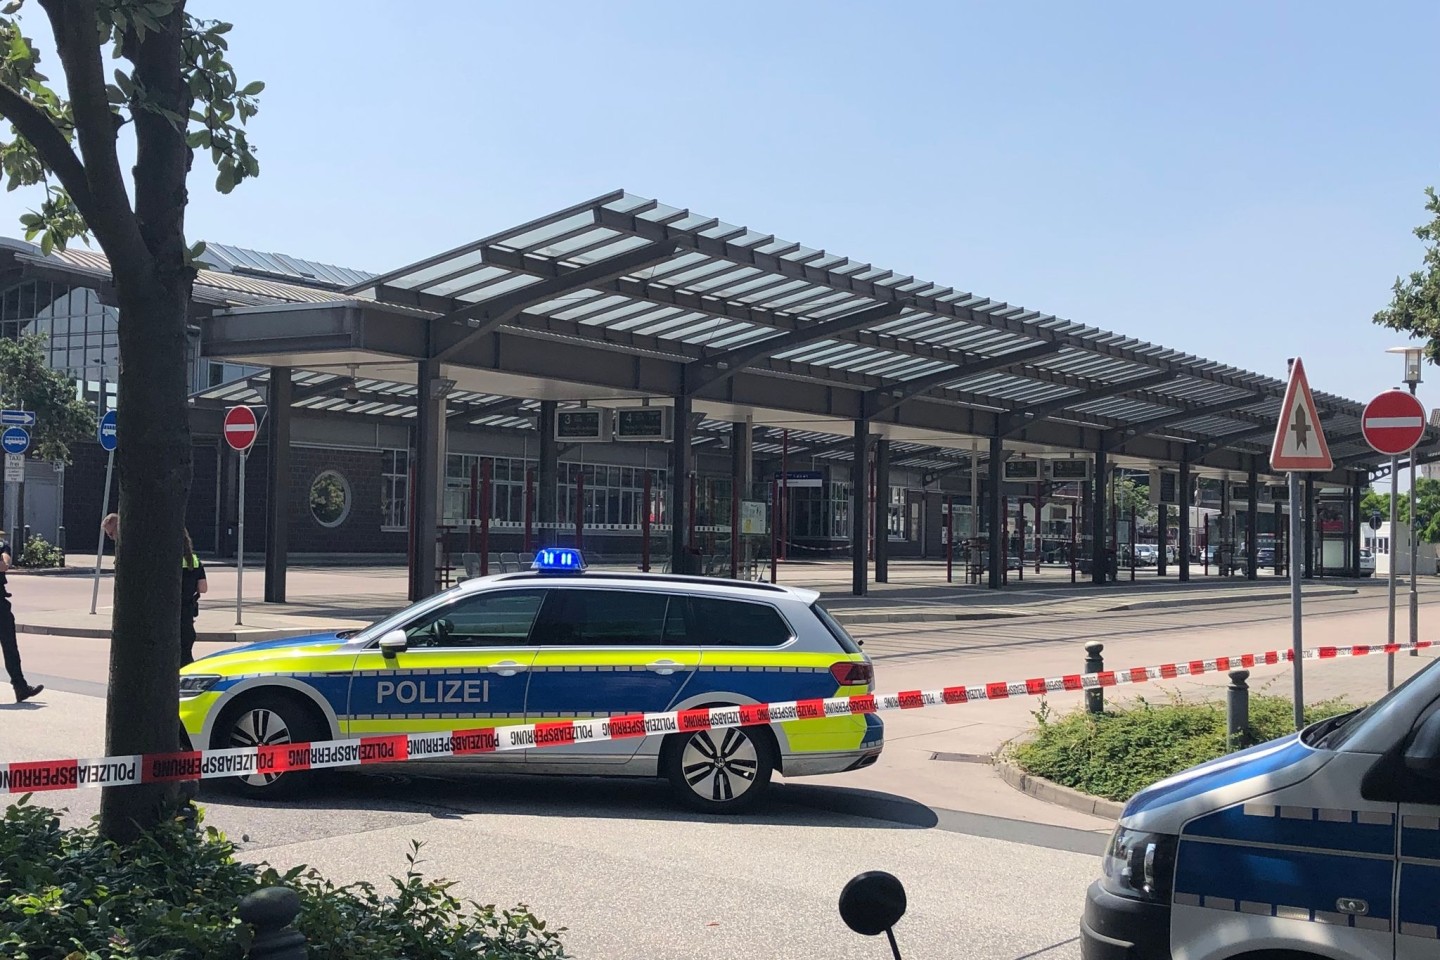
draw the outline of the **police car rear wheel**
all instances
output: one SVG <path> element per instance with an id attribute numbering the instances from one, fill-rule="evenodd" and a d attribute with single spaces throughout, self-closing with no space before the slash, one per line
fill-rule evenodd
<path id="1" fill-rule="evenodd" d="M 314 740 L 314 725 L 304 708 L 286 696 L 262 693 L 245 699 L 228 708 L 217 723 L 212 742 L 214 748 L 242 748 L 262 746 L 274 746 Z M 293 795 L 301 786 L 301 778 L 292 774 L 257 773 L 229 779 L 225 782 L 244 795 L 256 798 L 276 798 Z"/>
<path id="2" fill-rule="evenodd" d="M 666 774 L 673 787 L 689 806 L 705 812 L 737 812 L 748 808 L 758 801 L 767 789 L 774 769 L 773 748 L 768 738 L 760 731 L 743 728 L 729 728 L 720 730 L 695 732 L 678 739 L 665 754 Z"/>

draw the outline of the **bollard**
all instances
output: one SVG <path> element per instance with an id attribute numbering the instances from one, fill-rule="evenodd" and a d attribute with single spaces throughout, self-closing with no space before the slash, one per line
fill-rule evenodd
<path id="1" fill-rule="evenodd" d="M 1103 652 L 1104 644 L 1096 640 L 1085 643 L 1086 657 L 1084 668 L 1084 674 L 1097 674 L 1104 670 Z M 1097 687 L 1086 692 L 1086 710 L 1092 714 L 1101 714 L 1104 710 L 1104 693 L 1102 688 Z"/>
<path id="2" fill-rule="evenodd" d="M 255 892 L 242 899 L 238 909 L 240 919 L 254 928 L 254 935 L 246 960 L 308 960 L 305 936 L 290 926 L 299 914 L 301 907 L 299 895 L 293 890 L 283 887 L 270 887 Z"/>
<path id="3" fill-rule="evenodd" d="M 1229 672 L 1231 682 L 1227 690 L 1227 744 L 1230 751 L 1240 750 L 1250 745 L 1249 720 L 1248 684 L 1249 670 L 1238 670 Z"/>

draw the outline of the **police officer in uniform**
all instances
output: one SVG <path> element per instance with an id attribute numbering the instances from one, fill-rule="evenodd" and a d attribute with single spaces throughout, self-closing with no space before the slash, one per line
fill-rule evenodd
<path id="1" fill-rule="evenodd" d="M 182 667 L 194 662 L 193 649 L 196 640 L 195 620 L 198 616 L 200 595 L 206 593 L 208 589 L 204 565 L 195 554 L 191 538 L 187 529 L 184 533 L 184 545 L 185 553 L 182 559 L 181 662 Z"/>
<path id="2" fill-rule="evenodd" d="M 17 702 L 23 702 L 43 692 L 43 685 L 30 686 L 25 680 L 19 654 L 16 623 L 10 602 L 6 575 L 12 563 L 11 549 L 4 532 L 0 529 L 0 650 L 3 654 L 4 665 L 15 692 Z"/>

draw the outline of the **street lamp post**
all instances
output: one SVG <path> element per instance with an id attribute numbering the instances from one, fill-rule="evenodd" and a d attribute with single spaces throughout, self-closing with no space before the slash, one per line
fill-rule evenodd
<path id="1" fill-rule="evenodd" d="M 1417 477 L 1416 454 L 1413 449 L 1409 454 L 1410 474 L 1409 507 L 1409 547 L 1410 575 L 1409 605 L 1410 621 L 1410 656 L 1418 656 L 1418 601 L 1417 582 L 1418 544 L 1416 524 L 1416 483 Z M 1415 395 L 1421 379 L 1423 348 L 1416 346 L 1392 347 L 1386 352 L 1404 354 L 1404 380 L 1411 394 Z M 1392 527 L 1392 562 L 1393 566 L 1393 531 Z"/>

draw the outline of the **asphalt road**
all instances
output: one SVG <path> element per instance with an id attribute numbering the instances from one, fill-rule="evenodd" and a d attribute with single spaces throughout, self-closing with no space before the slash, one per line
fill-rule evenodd
<path id="1" fill-rule="evenodd" d="M 1095 875 L 1108 823 L 1016 794 L 980 762 L 941 762 L 939 755 L 979 759 L 1028 726 L 1034 699 L 889 714 L 887 748 L 880 764 L 856 774 L 780 784 L 766 809 L 738 819 L 700 818 L 678 809 L 661 783 L 482 775 L 430 768 L 335 776 L 311 798 L 285 806 L 245 804 L 206 788 L 207 820 L 241 843 L 242 855 L 282 866 L 306 863 L 341 881 L 383 878 L 402 869 L 411 840 L 422 841 L 425 869 L 458 882 L 462 895 L 502 905 L 525 902 L 550 922 L 570 929 L 566 939 L 577 956 L 610 958 L 887 957 L 884 941 L 859 938 L 842 926 L 834 909 L 838 892 L 850 875 L 881 868 L 899 875 L 909 888 L 911 911 L 898 930 L 906 957 L 1078 958 L 1075 932 L 1084 888 Z M 860 628 L 884 691 L 1050 675 L 1078 670 L 1087 638 L 1102 639 L 1112 667 L 1286 647 L 1290 629 L 1283 602 L 969 623 L 890 625 Z M 0 758 L 7 760 L 100 754 L 106 642 L 35 636 L 24 640 L 27 665 L 51 687 L 39 704 L 0 704 Z M 1384 635 L 1383 590 L 1368 588 L 1359 596 L 1312 602 L 1306 611 L 1309 643 L 1378 642 Z M 1312 695 L 1371 699 L 1383 692 L 1383 657 L 1315 665 L 1306 675 Z M 1148 695 L 1213 695 L 1224 676 L 1135 689 Z M 78 822 L 96 812 L 95 793 L 51 795 Z M 1288 668 L 1256 673 L 1257 688 L 1288 690 Z M 1440 590 L 1425 590 L 1422 618 L 1435 617 Z M 1401 657 L 1401 677 L 1430 660 Z"/>

